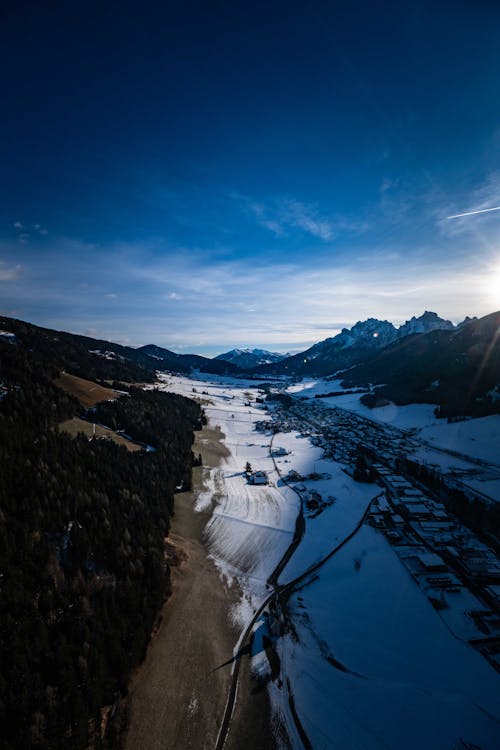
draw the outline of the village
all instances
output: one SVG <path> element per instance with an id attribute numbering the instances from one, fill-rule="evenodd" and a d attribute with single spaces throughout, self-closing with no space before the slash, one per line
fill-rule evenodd
<path id="1" fill-rule="evenodd" d="M 391 426 L 378 424 L 359 415 L 337 407 L 325 407 L 312 400 L 301 400 L 271 393 L 268 405 L 270 419 L 258 423 L 258 429 L 281 433 L 296 431 L 322 449 L 324 456 L 344 465 L 344 471 L 353 476 L 361 454 L 371 479 L 384 487 L 387 492 L 372 503 L 367 522 L 384 534 L 408 572 L 453 634 L 477 648 L 496 669 L 500 672 L 500 564 L 491 546 L 479 537 L 445 506 L 439 493 L 402 469 L 409 454 L 419 446 L 418 438 Z M 278 447 L 273 453 L 288 484 L 302 496 L 305 516 L 314 517 L 335 500 L 332 496 L 323 498 L 317 491 L 306 488 L 302 481 L 307 478 L 285 467 L 287 451 Z M 448 476 L 443 472 L 444 487 L 456 487 L 460 482 L 455 471 Z M 483 470 L 472 463 L 465 475 Z M 434 464 L 433 477 L 439 469 Z M 307 479 L 321 478 L 312 474 Z"/>

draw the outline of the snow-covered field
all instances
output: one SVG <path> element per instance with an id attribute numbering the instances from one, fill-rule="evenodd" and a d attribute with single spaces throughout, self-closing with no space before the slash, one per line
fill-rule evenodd
<path id="1" fill-rule="evenodd" d="M 435 404 L 413 404 L 402 406 L 391 404 L 374 409 L 370 409 L 360 402 L 360 393 L 348 393 L 339 396 L 316 399 L 319 403 L 329 407 L 335 406 L 352 411 L 365 418 L 402 429 L 418 429 L 431 425 L 435 425 L 440 423 L 434 414 Z M 314 398 L 316 394 L 342 391 L 341 380 L 332 381 L 305 379 L 301 382 L 288 387 L 288 392 L 303 397 Z"/>
<path id="2" fill-rule="evenodd" d="M 216 383 L 169 376 L 165 378 L 164 389 L 210 401 L 204 407 L 210 426 L 219 426 L 224 436 L 223 441 L 230 453 L 223 461 L 221 467 L 205 473 L 207 489 L 199 495 L 195 508 L 207 508 L 213 502 L 213 513 L 205 531 L 209 551 L 223 576 L 230 580 L 237 579 L 246 600 L 251 603 L 251 609 L 256 609 L 266 594 L 266 581 L 280 561 L 292 541 L 299 504 L 299 497 L 287 488 L 275 487 L 279 480 L 270 453 L 271 436 L 255 431 L 255 423 L 266 418 L 265 410 L 253 400 L 259 395 L 254 382 L 231 381 L 227 378 L 218 378 Z M 269 485 L 254 486 L 247 483 L 244 471 L 247 460 L 253 469 L 266 471 L 269 479 Z"/>
<path id="3" fill-rule="evenodd" d="M 364 525 L 348 544 L 322 568 L 319 577 L 294 595 L 290 601 L 298 640 L 288 634 L 280 643 L 280 658 L 286 665 L 286 675 L 290 682 L 299 718 L 315 750 L 331 748 L 374 750 L 380 748 L 395 750 L 457 750 L 468 746 L 459 744 L 461 740 L 487 750 L 498 748 L 500 740 L 499 676 L 475 650 L 454 638 L 412 580 L 383 536 L 370 527 Z M 273 683 L 272 696 L 287 715 L 288 695 Z"/>
<path id="4" fill-rule="evenodd" d="M 306 517 L 306 528 L 304 537 L 300 545 L 280 577 L 280 583 L 285 583 L 295 578 L 324 557 L 355 529 L 371 501 L 381 490 L 380 486 L 358 483 L 345 473 L 341 465 L 335 462 L 321 458 L 322 451 L 311 444 L 310 440 L 301 437 L 295 432 L 279 435 L 279 444 L 291 452 L 285 459 L 277 459 L 278 470 L 285 475 L 291 468 L 304 476 L 313 472 L 326 477 L 315 480 L 306 479 L 293 485 L 305 487 L 304 497 L 310 489 L 317 491 L 324 499 L 333 498 L 333 503 L 327 507 L 315 518 Z"/>
<path id="5" fill-rule="evenodd" d="M 448 424 L 441 421 L 437 424 L 422 428 L 419 437 L 432 445 L 441 448 L 454 451 L 500 465 L 500 414 L 486 417 Z"/>
<path id="6" fill-rule="evenodd" d="M 450 628 L 462 628 L 461 621 L 445 623 L 438 615 L 381 533 L 364 524 L 351 540 L 289 599 L 295 632 L 276 641 L 281 664 L 281 681 L 270 681 L 268 688 L 275 711 L 286 720 L 294 747 L 302 748 L 291 714 L 287 686 L 289 682 L 297 713 L 314 750 L 382 750 L 465 750 L 468 746 L 489 750 L 500 746 L 499 676 L 481 655 L 453 635 Z M 381 486 L 355 482 L 338 463 L 322 458 L 322 450 L 297 432 L 277 433 L 271 442 L 271 435 L 255 431 L 255 422 L 269 418 L 263 407 L 253 401 L 258 392 L 255 384 L 218 378 L 216 383 L 168 376 L 163 388 L 209 401 L 204 407 L 211 427 L 220 426 L 229 455 L 217 469 L 205 470 L 205 490 L 198 495 L 196 509 L 213 508 L 206 530 L 207 546 L 223 577 L 237 580 L 242 591 L 241 603 L 230 615 L 244 627 L 269 591 L 266 582 L 292 541 L 300 504 L 298 491 L 305 499 L 313 489 L 329 502 L 315 518 L 306 513 L 304 538 L 279 578 L 281 583 L 292 580 L 320 561 L 355 530 L 371 502 L 381 491 Z M 268 473 L 269 486 L 248 486 L 243 473 L 246 462 Z M 263 675 L 268 672 L 263 647 L 254 648 L 253 669 Z M 437 450 L 421 448 L 430 455 L 437 454 L 453 464 L 470 465 Z M 427 422 L 420 408 L 420 426 L 436 431 L 434 415 Z M 287 485 L 282 480 L 292 469 L 304 477 Z M 309 386 L 337 390 L 332 382 Z M 404 427 L 413 426 L 407 411 Z M 284 455 L 270 456 L 278 448 L 284 449 Z M 354 402 L 359 396 L 341 396 Z"/>
<path id="7" fill-rule="evenodd" d="M 280 577 L 282 583 L 291 580 L 319 561 L 353 531 L 371 501 L 381 491 L 378 486 L 357 483 L 344 472 L 340 464 L 322 458 L 323 451 L 297 432 L 279 433 L 274 436 L 273 448 L 285 448 L 287 455 L 275 458 L 278 474 L 270 454 L 271 436 L 254 431 L 255 422 L 267 417 L 262 407 L 247 407 L 249 393 L 254 399 L 258 390 L 248 382 L 242 386 L 224 377 L 224 383 L 199 382 L 178 377 L 168 377 L 168 388 L 184 395 L 208 399 L 212 404 L 203 406 L 211 425 L 220 427 L 225 437 L 223 442 L 230 451 L 221 468 L 212 471 L 207 477 L 207 490 L 199 496 L 196 508 L 207 507 L 211 491 L 220 495 L 206 530 L 210 551 L 222 573 L 230 579 L 235 576 L 256 606 L 265 593 L 265 583 L 291 543 L 300 502 L 297 493 L 280 479 L 292 469 L 305 477 L 314 472 L 325 478 L 292 483 L 308 490 L 316 490 L 324 498 L 334 498 L 334 502 L 315 518 L 307 518 L 304 538 Z M 271 486 L 250 486 L 242 473 L 247 460 L 256 469 L 266 470 Z"/>

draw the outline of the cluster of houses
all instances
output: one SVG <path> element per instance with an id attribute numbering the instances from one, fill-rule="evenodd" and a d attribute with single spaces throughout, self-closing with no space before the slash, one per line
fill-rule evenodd
<path id="1" fill-rule="evenodd" d="M 448 513 L 445 506 L 384 465 L 377 463 L 373 466 L 388 493 L 374 502 L 370 514 L 370 523 L 385 534 L 403 563 L 430 601 L 457 636 L 474 642 L 495 667 L 500 669 L 500 564 L 493 550 L 476 537 L 471 531 Z"/>
<path id="2" fill-rule="evenodd" d="M 285 432 L 296 431 L 305 437 L 309 437 L 314 445 L 323 448 L 325 457 L 349 465 L 353 465 L 361 444 L 384 460 L 394 462 L 397 457 L 407 455 L 408 451 L 417 447 L 414 440 L 400 431 L 364 418 L 354 413 L 335 407 L 328 408 L 312 400 L 297 400 L 286 406 L 273 401 L 272 419 L 257 423 L 257 429 L 264 431 Z"/>
<path id="3" fill-rule="evenodd" d="M 446 510 L 445 506 L 421 486 L 416 486 L 397 473 L 398 459 L 406 457 L 420 445 L 414 436 L 387 425 L 377 423 L 337 407 L 328 408 L 310 400 L 296 401 L 291 404 L 272 403 L 271 420 L 261 423 L 261 429 L 277 432 L 296 431 L 324 449 L 324 456 L 344 464 L 347 472 L 353 466 L 361 446 L 373 459 L 373 469 L 377 479 L 388 491 L 371 508 L 370 523 L 383 531 L 406 567 L 436 609 L 458 636 L 474 642 L 494 665 L 500 667 L 500 565 L 494 552 Z M 303 496 L 304 501 L 312 500 L 313 505 L 320 505 L 319 498 L 309 498 L 301 477 L 292 472 L 286 477 Z"/>

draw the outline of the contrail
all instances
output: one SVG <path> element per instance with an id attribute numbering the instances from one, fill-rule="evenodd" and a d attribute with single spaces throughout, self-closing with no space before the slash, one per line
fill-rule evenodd
<path id="1" fill-rule="evenodd" d="M 496 207 L 495 207 L 478 210 L 471 211 L 454 215 L 452 215 L 445 218 L 449 219 L 458 218 L 472 215 L 495 211 L 500 210 L 500 206 Z"/>

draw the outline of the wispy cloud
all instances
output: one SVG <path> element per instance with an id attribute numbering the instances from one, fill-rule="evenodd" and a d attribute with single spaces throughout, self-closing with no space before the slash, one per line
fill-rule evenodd
<path id="1" fill-rule="evenodd" d="M 335 235 L 335 225 L 334 221 L 324 216 L 317 205 L 300 201 L 294 198 L 287 197 L 276 199 L 266 204 L 243 197 L 246 209 L 252 213 L 260 225 L 272 232 L 279 237 L 289 236 L 294 230 L 298 230 L 313 237 L 326 242 L 332 240 Z"/>
<path id="2" fill-rule="evenodd" d="M 186 247 L 155 240 L 99 245 L 66 238 L 52 238 L 42 253 L 33 252 L 33 245 L 20 247 L 15 239 L 0 244 L 0 280 L 17 282 L 2 286 L 2 303 L 6 309 L 17 308 L 17 316 L 52 327 L 82 332 L 92 326 L 100 337 L 118 341 L 126 336 L 132 344 L 157 343 L 168 348 L 210 352 L 230 346 L 258 344 L 273 349 L 307 348 L 313 342 L 335 335 L 337 330 L 373 315 L 398 323 L 429 308 L 456 322 L 467 314 L 480 315 L 492 311 L 500 302 L 491 289 L 492 267 L 500 268 L 500 253 L 481 251 L 481 256 L 471 253 L 469 238 L 462 237 L 452 245 L 458 251 L 441 259 L 433 244 L 410 249 L 396 242 L 385 242 L 379 253 L 374 254 L 369 240 L 347 253 L 296 254 L 284 263 L 275 256 L 261 254 L 257 262 L 204 247 Z"/>
<path id="3" fill-rule="evenodd" d="M 283 202 L 282 211 L 283 221 L 293 227 L 301 229 L 307 233 L 322 240 L 327 241 L 331 240 L 334 235 L 334 226 L 332 222 L 320 216 L 318 209 L 312 205 L 308 205 L 296 200 L 288 199 Z"/>
<path id="4" fill-rule="evenodd" d="M 15 281 L 20 278 L 21 274 L 21 265 L 8 266 L 2 261 L 0 261 L 0 281 Z"/>
<path id="5" fill-rule="evenodd" d="M 13 226 L 17 231 L 18 240 L 20 244 L 28 244 L 31 237 L 36 235 L 47 236 L 49 231 L 39 223 L 31 224 L 19 221 L 14 221 Z"/>

